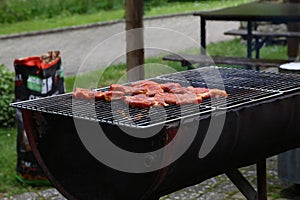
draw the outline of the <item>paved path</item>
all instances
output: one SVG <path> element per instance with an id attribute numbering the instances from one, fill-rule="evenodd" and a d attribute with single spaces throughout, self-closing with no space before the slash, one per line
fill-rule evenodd
<path id="1" fill-rule="evenodd" d="M 33 55 L 39 55 L 50 50 L 60 50 L 62 54 L 63 64 L 66 75 L 77 74 L 78 70 L 81 72 L 102 68 L 112 63 L 125 62 L 125 45 L 124 22 L 111 23 L 107 25 L 96 24 L 77 28 L 73 28 L 69 30 L 60 31 L 56 31 L 46 34 L 39 34 L 31 36 L 26 36 L 14 38 L 0 39 L 0 63 L 4 64 L 11 70 L 13 70 L 13 62 L 15 58 L 25 57 Z M 149 18 L 144 21 L 145 31 L 145 53 L 147 57 L 168 52 L 176 52 L 190 48 L 197 48 L 199 43 L 200 22 L 200 18 L 188 14 L 169 17 L 157 18 Z M 232 37 L 223 35 L 223 32 L 229 29 L 236 28 L 240 25 L 236 22 L 207 22 L 207 42 L 216 42 L 222 40 L 231 39 Z M 90 54 L 93 49 L 94 51 Z"/>
<path id="2" fill-rule="evenodd" d="M 170 194 L 159 199 L 161 200 L 244 200 L 246 199 L 238 190 L 229 180 L 225 175 L 221 175 L 207 180 L 201 183 L 181 190 Z M 277 157 L 275 156 L 267 160 L 268 193 L 268 200 L 300 200 L 300 196 L 297 196 L 285 188 L 289 188 L 289 185 L 283 183 L 278 179 L 277 174 Z M 0 199 L 1 200 L 66 200 L 56 189 L 52 188 L 46 190 L 35 193 L 31 192 L 13 196 L 14 197 L 4 198 Z M 256 170 L 255 165 L 251 165 L 240 169 L 244 176 L 256 187 L 255 180 L 256 174 Z"/>

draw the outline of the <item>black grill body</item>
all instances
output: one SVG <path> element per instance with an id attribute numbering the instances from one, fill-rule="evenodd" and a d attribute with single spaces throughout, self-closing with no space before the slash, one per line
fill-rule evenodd
<path id="1" fill-rule="evenodd" d="M 13 104 L 14 107 L 21 108 L 27 133 L 35 155 L 41 166 L 55 187 L 69 199 L 157 199 L 164 195 L 234 169 L 256 163 L 260 160 L 287 150 L 300 146 L 299 124 L 300 116 L 300 94 L 298 88 L 299 77 L 294 75 L 282 83 L 281 87 L 271 88 L 272 84 L 263 84 L 264 88 L 260 89 L 253 79 L 260 76 L 274 76 L 279 79 L 271 79 L 277 81 L 286 75 L 258 72 L 230 69 L 220 69 L 225 84 L 225 88 L 229 95 L 228 100 L 213 103 L 205 102 L 194 112 L 186 108 L 179 114 L 173 111 L 168 114 L 164 123 L 152 116 L 154 123 L 139 123 L 139 121 L 128 124 L 116 117 L 109 120 L 100 114 L 94 116 L 81 114 L 80 112 L 68 113 L 70 106 L 64 102 L 60 106 L 60 98 L 70 98 L 70 94 Z M 146 153 L 157 150 L 170 143 L 175 134 L 183 142 L 189 138 L 193 128 L 197 126 L 197 131 L 192 143 L 182 156 L 170 165 L 156 171 L 144 173 L 136 173 L 122 172 L 105 165 L 94 158 L 82 143 L 75 127 L 75 121 L 81 123 L 87 134 L 92 133 L 100 125 L 109 139 L 117 145 L 129 151 Z M 199 151 L 203 145 L 212 119 L 217 119 L 226 116 L 223 128 L 219 138 L 210 153 L 203 158 L 199 158 Z M 121 127 L 129 129 L 138 134 L 145 133 L 149 130 L 162 125 L 161 129 L 156 135 L 146 138 L 137 138 L 130 136 L 123 132 Z M 163 152 L 162 159 L 168 159 L 180 144 L 175 143 L 170 150 Z M 162 76 L 157 78 L 163 81 L 181 81 L 172 79 L 176 74 Z M 208 85 L 197 74 L 197 78 L 192 78 L 193 84 Z M 194 71 L 180 73 L 181 77 L 193 75 Z M 248 87 L 238 85 L 248 82 L 254 83 Z M 210 73 L 210 68 L 206 68 L 200 73 Z M 50 100 L 53 104 L 44 103 L 42 102 Z M 288 82 L 294 83 L 292 88 Z M 220 83 L 214 83 L 216 87 Z M 57 109 L 55 112 L 50 110 Z"/>

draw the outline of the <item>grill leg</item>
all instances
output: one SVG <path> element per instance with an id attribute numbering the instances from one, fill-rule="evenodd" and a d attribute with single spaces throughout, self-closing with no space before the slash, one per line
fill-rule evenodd
<path id="1" fill-rule="evenodd" d="M 266 170 L 266 159 L 264 159 L 256 163 L 257 175 L 257 191 L 255 190 L 245 177 L 241 174 L 239 170 L 237 169 L 227 172 L 226 173 L 227 176 L 240 191 L 246 198 L 248 200 L 267 200 L 267 191 Z"/>
<path id="2" fill-rule="evenodd" d="M 266 167 L 266 159 L 260 161 L 256 164 L 257 174 L 257 184 L 258 196 L 258 200 L 267 200 L 267 190 Z"/>
<path id="3" fill-rule="evenodd" d="M 238 169 L 237 169 L 227 172 L 226 173 L 227 176 L 232 182 L 240 191 L 246 198 L 248 200 L 257 200 L 257 193 L 250 183 L 247 180 L 240 172 Z"/>

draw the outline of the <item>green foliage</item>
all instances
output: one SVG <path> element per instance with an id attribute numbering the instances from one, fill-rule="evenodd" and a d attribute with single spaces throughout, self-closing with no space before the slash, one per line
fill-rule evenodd
<path id="1" fill-rule="evenodd" d="M 169 0 L 145 0 L 144 6 L 145 8 L 145 10 L 149 10 L 153 7 L 157 7 L 159 6 L 166 5 L 168 1 Z"/>
<path id="2" fill-rule="evenodd" d="M 9 107 L 9 104 L 14 101 L 14 78 L 13 73 L 9 72 L 4 66 L 5 65 L 0 65 L 0 108 L 1 106 L 0 113 L 0 127 L 6 127 L 11 126 L 15 124 L 15 113 L 13 108 Z"/>
<path id="3" fill-rule="evenodd" d="M 35 187 L 18 182 L 16 178 L 15 179 L 16 171 L 16 161 L 17 157 L 16 144 L 17 130 L 14 126 L 13 128 L 0 128 L 0 151 L 1 149 L 0 158 L 0 200 L 4 197 L 9 197 L 9 196 L 26 192 L 35 192 L 49 188 L 50 187 Z"/>
<path id="4" fill-rule="evenodd" d="M 214 43 L 209 44 L 207 48 L 207 52 L 211 55 L 226 56 L 246 57 L 247 55 L 247 50 L 246 41 L 239 39 L 233 39 L 233 40 Z M 282 45 L 267 45 L 269 46 L 264 46 L 260 51 L 260 58 L 273 59 L 287 59 L 287 47 Z M 254 51 L 253 53 L 253 57 L 255 55 Z"/>
<path id="5" fill-rule="evenodd" d="M 12 23 L 30 20 L 41 19 L 46 19 L 53 18 L 59 16 L 69 16 L 77 14 L 88 14 L 95 13 L 101 10 L 111 10 L 118 9 L 123 7 L 123 0 L 69 0 L 65 1 L 55 0 L 2 0 L 0 3 L 0 23 Z"/>
<path id="6" fill-rule="evenodd" d="M 145 4 L 145 10 L 148 11 L 152 9 L 153 8 L 161 6 L 168 6 L 170 4 L 184 4 L 188 3 L 201 4 L 199 3 L 205 4 L 203 3 L 207 4 L 208 2 L 210 3 L 214 1 L 217 2 L 227 2 L 230 0 L 144 0 Z"/>

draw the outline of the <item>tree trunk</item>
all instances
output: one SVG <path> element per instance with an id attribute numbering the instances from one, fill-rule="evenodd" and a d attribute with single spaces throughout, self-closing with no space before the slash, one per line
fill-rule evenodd
<path id="1" fill-rule="evenodd" d="M 144 79 L 144 48 L 143 25 L 143 1 L 139 0 L 126 0 L 125 6 L 126 24 L 126 55 L 127 73 L 127 77 L 128 81 L 134 81 Z"/>

